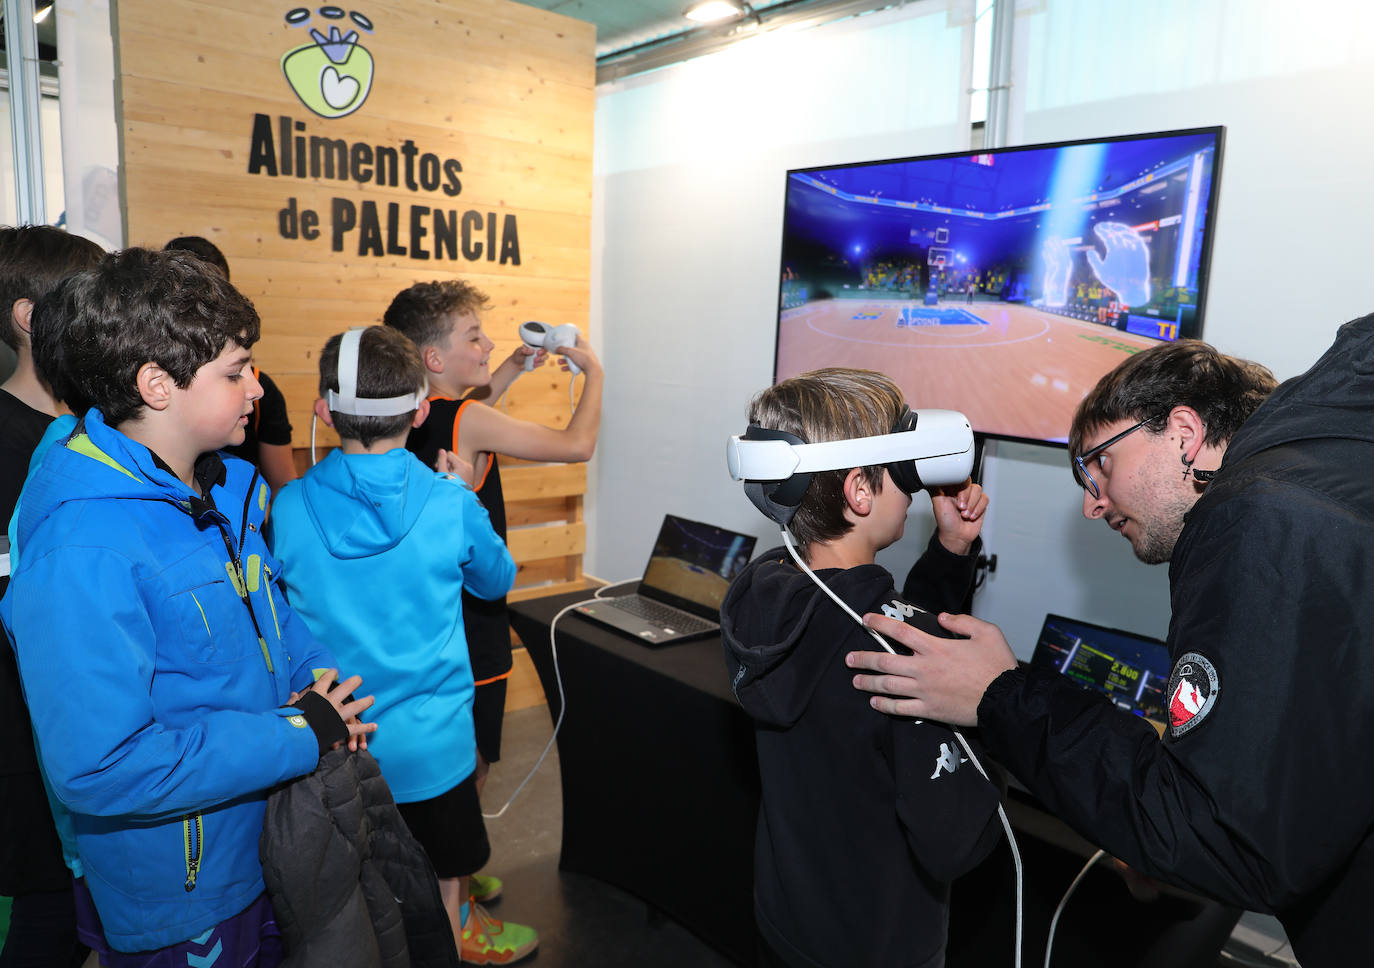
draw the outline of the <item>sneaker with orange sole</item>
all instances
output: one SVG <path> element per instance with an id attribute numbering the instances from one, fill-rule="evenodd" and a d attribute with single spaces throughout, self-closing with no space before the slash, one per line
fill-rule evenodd
<path id="1" fill-rule="evenodd" d="M 461 943 L 461 960 L 464 964 L 487 965 L 506 965 L 521 960 L 535 951 L 539 944 L 538 932 L 530 927 L 500 920 L 493 917 L 478 903 L 470 900 L 468 918 L 463 927 Z"/>

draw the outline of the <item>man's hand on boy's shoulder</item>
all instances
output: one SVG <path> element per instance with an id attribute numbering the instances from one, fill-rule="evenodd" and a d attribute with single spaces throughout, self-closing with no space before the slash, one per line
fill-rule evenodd
<path id="1" fill-rule="evenodd" d="M 979 484 L 967 480 L 961 484 L 929 490 L 939 541 L 950 552 L 960 555 L 967 555 L 981 531 L 989 499 Z"/>

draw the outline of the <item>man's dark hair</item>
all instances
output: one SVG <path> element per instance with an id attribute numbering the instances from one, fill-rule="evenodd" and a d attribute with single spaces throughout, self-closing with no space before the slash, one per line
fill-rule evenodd
<path id="1" fill-rule="evenodd" d="M 1205 426 L 1204 443 L 1215 446 L 1226 443 L 1278 385 L 1272 373 L 1260 364 L 1222 354 L 1203 341 L 1184 339 L 1151 347 L 1131 356 L 1105 375 L 1079 404 L 1069 433 L 1068 448 L 1070 462 L 1083 451 L 1089 434 L 1118 421 L 1149 421 L 1144 427 L 1154 434 L 1162 431 L 1172 407 L 1186 405 L 1198 412 Z"/>
<path id="2" fill-rule="evenodd" d="M 21 299 L 28 299 L 36 303 L 47 294 L 68 274 L 96 263 L 105 254 L 100 246 L 89 240 L 48 225 L 25 225 L 16 227 L 0 227 L 0 314 L 0 339 L 12 349 L 18 351 L 21 335 L 13 321 L 13 304 Z"/>
<path id="3" fill-rule="evenodd" d="M 373 326 L 363 331 L 359 344 L 356 394 L 359 399 L 396 397 L 421 391 L 426 386 L 426 372 L 418 348 L 403 332 L 384 326 Z M 365 448 L 377 440 L 395 436 L 407 431 L 411 426 L 415 410 L 392 416 L 360 416 L 331 411 L 334 427 L 341 438 L 360 441 Z M 327 399 L 328 392 L 339 392 L 338 365 L 342 333 L 329 338 L 320 356 L 319 396 Z"/>
<path id="4" fill-rule="evenodd" d="M 96 266 L 70 275 L 35 307 L 33 327 L 35 366 L 59 398 L 77 412 L 97 406 L 111 427 L 138 416 L 144 403 L 137 386 L 138 371 L 150 361 L 165 369 L 180 389 L 189 386 L 200 368 L 218 357 L 230 344 L 249 349 L 260 336 L 260 320 L 251 302 L 210 266 L 187 253 L 131 248 L 106 255 Z"/>
<path id="5" fill-rule="evenodd" d="M 226 280 L 230 279 L 229 266 L 227 260 L 219 248 L 207 239 L 199 236 L 185 236 L 172 239 L 164 247 L 164 251 L 181 251 L 188 252 L 217 268 L 223 275 Z"/>
<path id="6" fill-rule="evenodd" d="M 415 284 L 397 294 L 385 312 L 383 320 L 386 325 L 397 329 L 406 335 L 422 350 L 429 346 L 446 346 L 454 323 L 449 317 L 484 311 L 490 308 L 487 295 L 470 284 L 460 280 L 439 280 Z"/>
<path id="7" fill-rule="evenodd" d="M 787 431 L 810 443 L 879 435 L 891 431 L 905 404 L 901 391 L 890 378 L 873 370 L 826 368 L 802 374 L 761 391 L 750 403 L 748 422 L 766 429 Z M 815 472 L 788 527 L 808 560 L 812 543 L 835 540 L 854 528 L 845 516 L 844 482 L 850 471 L 844 469 Z M 884 467 L 866 466 L 860 469 L 866 481 L 877 491 L 881 491 Z"/>

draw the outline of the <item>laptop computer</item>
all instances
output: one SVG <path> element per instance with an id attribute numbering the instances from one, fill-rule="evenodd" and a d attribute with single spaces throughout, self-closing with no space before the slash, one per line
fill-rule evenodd
<path id="1" fill-rule="evenodd" d="M 607 597 L 578 607 L 575 611 L 587 618 L 630 635 L 646 644 L 659 645 L 705 636 L 719 631 L 719 609 L 730 583 L 750 560 L 756 541 L 755 537 L 666 514 L 636 594 Z"/>
<path id="2" fill-rule="evenodd" d="M 1149 720 L 1160 731 L 1168 721 L 1168 688 L 1172 664 L 1166 645 L 1160 640 L 1048 613 L 1029 664 L 1053 667 L 1085 688 L 1104 694 L 1118 707 Z"/>

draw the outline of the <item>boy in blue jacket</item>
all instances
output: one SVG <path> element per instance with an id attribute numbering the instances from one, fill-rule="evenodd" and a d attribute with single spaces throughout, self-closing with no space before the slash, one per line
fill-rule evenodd
<path id="1" fill-rule="evenodd" d="M 69 811 L 85 876 L 77 889 L 78 931 L 105 964 L 126 968 L 178 963 L 218 951 L 245 965 L 275 965 L 281 942 L 264 888 L 257 850 L 268 787 L 312 771 L 323 751 L 377 728 L 356 720 L 372 699 L 346 699 L 362 682 L 355 676 L 337 683 L 333 660 L 286 607 L 277 586 L 280 570 L 260 535 L 268 492 L 251 465 L 216 452 L 243 439 L 245 418 L 261 390 L 252 378 L 249 349 L 259 336 L 259 319 L 250 302 L 204 264 L 184 255 L 129 248 L 65 279 L 50 299 L 63 317 L 64 380 L 92 405 L 68 437 L 48 450 L 23 494 L 16 533 L 22 553 L 0 613 L 14 646 L 42 765 L 58 802 Z"/>
<path id="2" fill-rule="evenodd" d="M 476 495 L 463 480 L 431 469 L 406 449 L 406 434 L 429 416 L 425 365 L 414 342 L 395 328 L 377 326 L 330 337 L 321 354 L 317 417 L 338 432 L 342 443 L 300 480 L 287 485 L 274 502 L 270 538 L 272 550 L 285 563 L 284 586 L 289 600 L 312 631 L 376 689 L 375 720 L 384 727 L 372 748 L 408 826 L 429 855 L 464 963 L 506 964 L 532 953 L 539 939 L 531 928 L 484 917 L 468 901 L 468 877 L 487 861 L 489 849 L 476 789 L 476 748 L 472 712 L 474 685 L 461 607 L 462 590 L 486 600 L 501 598 L 513 584 L 516 566 Z"/>

